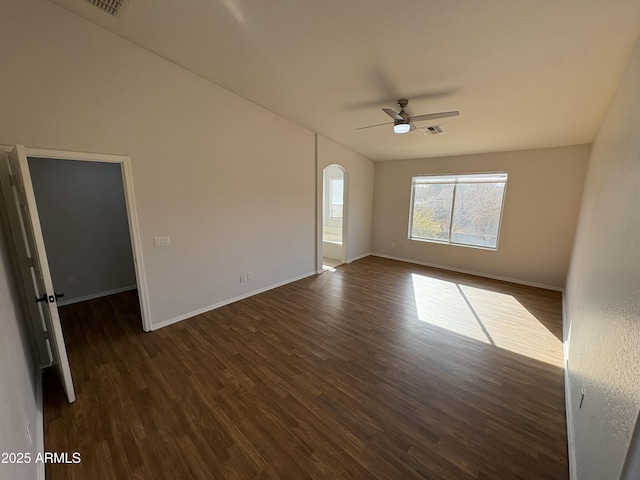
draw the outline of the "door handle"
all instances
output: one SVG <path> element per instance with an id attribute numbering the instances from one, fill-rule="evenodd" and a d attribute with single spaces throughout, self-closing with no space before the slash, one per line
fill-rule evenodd
<path id="1" fill-rule="evenodd" d="M 44 294 L 42 294 L 41 297 L 36 297 L 35 299 L 36 303 L 39 303 L 45 301 L 43 302 L 48 303 L 48 299 L 46 293 Z"/>
<path id="2" fill-rule="evenodd" d="M 62 292 L 54 292 L 54 295 L 49 295 L 48 297 L 46 293 L 41 295 L 40 297 L 36 297 L 35 300 L 38 303 L 42 302 L 49 303 L 53 303 L 59 298 L 64 297 L 64 293 Z"/>
<path id="3" fill-rule="evenodd" d="M 55 303 L 57 299 L 64 296 L 65 295 L 61 292 L 58 292 L 60 293 L 54 291 L 54 295 L 49 295 L 48 299 L 48 303 Z"/>

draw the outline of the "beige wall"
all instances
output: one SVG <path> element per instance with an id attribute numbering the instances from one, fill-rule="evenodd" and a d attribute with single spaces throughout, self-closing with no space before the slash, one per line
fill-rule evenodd
<path id="1" fill-rule="evenodd" d="M 371 253 L 371 243 L 374 172 L 374 162 L 367 158 L 354 152 L 346 147 L 321 135 L 317 135 L 318 144 L 317 181 L 316 187 L 318 194 L 318 232 L 322 232 L 322 173 L 324 168 L 332 164 L 336 164 L 342 166 L 346 172 L 348 185 L 345 194 L 347 205 L 347 213 L 343 231 L 346 235 L 346 261 L 349 262 L 367 255 Z M 317 262 L 318 268 L 321 268 L 321 250 L 319 248 Z"/>
<path id="2" fill-rule="evenodd" d="M 589 145 L 558 148 L 401 161 L 377 162 L 375 166 L 374 213 L 372 248 L 376 254 L 527 283 L 555 288 L 564 288 L 589 152 Z M 494 251 L 408 240 L 408 228 L 412 176 L 423 174 L 467 173 L 508 171 L 508 179 L 498 249 Z"/>
<path id="3" fill-rule="evenodd" d="M 317 259 L 316 200 L 316 139 L 313 133 L 117 37 L 46 0 L 23 0 L 3 4 L 3 18 L 10 19 L 0 30 L 0 62 L 3 72 L 0 93 L 0 145 L 24 144 L 29 147 L 126 155 L 130 156 L 149 300 L 149 319 L 154 329 L 239 298 L 315 272 Z M 25 419 L 29 420 L 34 437 L 38 414 L 35 389 L 38 381 L 19 321 L 19 315 L 4 245 L 0 243 L 0 294 L 1 320 L 0 351 L 0 451 L 34 451 L 26 439 Z M 352 257 L 370 252 L 373 162 L 324 140 L 321 149 L 352 173 L 349 253 Z M 0 464 L 0 478 L 36 478 L 32 467 L 16 471 Z M 171 236 L 171 247 L 154 248 L 153 236 Z M 254 279 L 240 284 L 238 275 L 251 271 Z"/>
<path id="4" fill-rule="evenodd" d="M 570 335 L 568 352 L 569 382 L 568 392 L 570 445 L 576 445 L 573 450 L 574 480 L 618 479 L 640 409 L 640 106 L 640 44 L 639 40 L 593 145 L 566 292 L 566 309 Z M 623 480 L 640 479 L 640 441 L 636 442 L 629 458 L 635 458 L 635 472 L 628 471 Z M 583 387 L 586 393 L 582 408 L 578 408 Z"/>
<path id="5" fill-rule="evenodd" d="M 25 0 L 4 5 L 3 17 L 12 19 L 0 32 L 0 62 L 3 67 L 0 126 L 0 143 L 45 148 L 130 155 L 149 298 L 151 324 L 157 326 L 265 288 L 315 272 L 315 134 L 115 36 L 46 0 Z M 171 236 L 171 247 L 153 247 L 153 236 Z M 253 280 L 240 284 L 239 274 L 253 271 Z"/>
<path id="6" fill-rule="evenodd" d="M 33 463 L 20 465 L 0 463 L 0 479 L 31 480 L 37 478 L 39 466 L 34 463 L 37 452 L 37 442 L 38 424 L 41 420 L 37 404 L 37 390 L 40 378 L 37 372 L 25 320 L 21 312 L 21 304 L 16 289 L 16 284 L 8 247 L 9 235 L 0 223 L 0 452 L 29 453 Z M 26 431 L 28 425 L 32 440 L 30 441 Z"/>
<path id="7" fill-rule="evenodd" d="M 0 30 L 0 62 L 2 69 L 0 143 L 128 155 L 131 160 L 149 294 L 151 323 L 158 326 L 264 288 L 312 273 L 318 263 L 318 172 L 331 163 L 341 164 L 349 173 L 348 261 L 371 252 L 557 288 L 564 286 L 589 150 L 588 146 L 380 163 L 371 161 L 318 134 L 317 141 L 313 133 L 129 43 L 44 0 L 23 0 L 4 3 L 3 17 L 9 19 Z M 573 417 L 581 479 L 604 478 L 620 468 L 637 408 L 638 350 L 638 213 L 638 133 L 640 127 L 637 91 L 640 66 L 638 48 L 594 148 L 568 289 L 568 311 L 571 322 L 572 398 L 583 383 L 588 386 L 587 408 Z M 407 241 L 411 176 L 416 174 L 497 171 L 510 172 L 498 252 Z M 0 367 L 1 425 L 0 450 L 29 449 L 23 422 L 36 417 L 35 382 L 29 350 L 18 324 L 19 315 L 4 245 L 0 245 L 1 355 Z M 171 236 L 171 247 L 153 248 L 153 236 Z M 240 284 L 238 275 L 252 270 L 254 280 Z M 34 478 L 33 472 L 21 471 L 10 478 Z M 608 401 L 613 401 L 613 415 L 608 413 Z"/>

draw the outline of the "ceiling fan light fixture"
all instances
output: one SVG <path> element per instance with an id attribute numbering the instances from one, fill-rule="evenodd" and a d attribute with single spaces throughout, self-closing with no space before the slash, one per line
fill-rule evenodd
<path id="1" fill-rule="evenodd" d="M 419 115 L 410 115 L 405 112 L 405 108 L 408 104 L 408 99 L 399 99 L 398 104 L 400 111 L 399 113 L 389 108 L 382 108 L 382 111 L 387 115 L 393 119 L 394 131 L 397 134 L 402 134 L 410 132 L 417 129 L 414 122 L 432 120 L 442 118 L 457 116 L 459 115 L 459 111 L 454 111 L 434 113 Z M 392 122 L 378 124 L 357 128 L 355 130 L 359 130 L 391 124 Z"/>
<path id="2" fill-rule="evenodd" d="M 409 132 L 411 127 L 409 123 L 398 123 L 394 125 L 394 132 L 397 134 L 401 134 Z"/>

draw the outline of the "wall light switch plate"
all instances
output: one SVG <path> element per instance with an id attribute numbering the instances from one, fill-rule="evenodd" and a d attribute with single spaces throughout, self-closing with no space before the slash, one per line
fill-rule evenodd
<path id="1" fill-rule="evenodd" d="M 154 237 L 154 245 L 155 247 L 168 246 L 170 245 L 170 238 L 169 236 L 166 236 L 162 237 Z"/>

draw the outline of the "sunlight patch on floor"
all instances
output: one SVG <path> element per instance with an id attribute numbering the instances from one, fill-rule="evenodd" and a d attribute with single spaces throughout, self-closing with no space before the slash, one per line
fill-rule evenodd
<path id="1" fill-rule="evenodd" d="M 462 297 L 455 283 L 440 280 L 412 273 L 413 286 L 418 318 L 431 324 L 488 344 L 492 343 L 487 333 L 483 330 L 482 325 L 475 316 Z"/>
<path id="2" fill-rule="evenodd" d="M 420 320 L 430 324 L 487 344 L 491 344 L 515 353 L 550 364 L 562 367 L 562 342 L 550 331 L 512 295 L 469 286 L 416 274 L 412 274 L 412 279 L 417 315 Z"/>
<path id="3" fill-rule="evenodd" d="M 328 257 L 323 257 L 323 263 L 322 267 L 323 271 L 328 271 L 335 272 L 336 267 L 337 267 L 343 264 L 343 262 L 339 260 L 330 258 Z"/>

